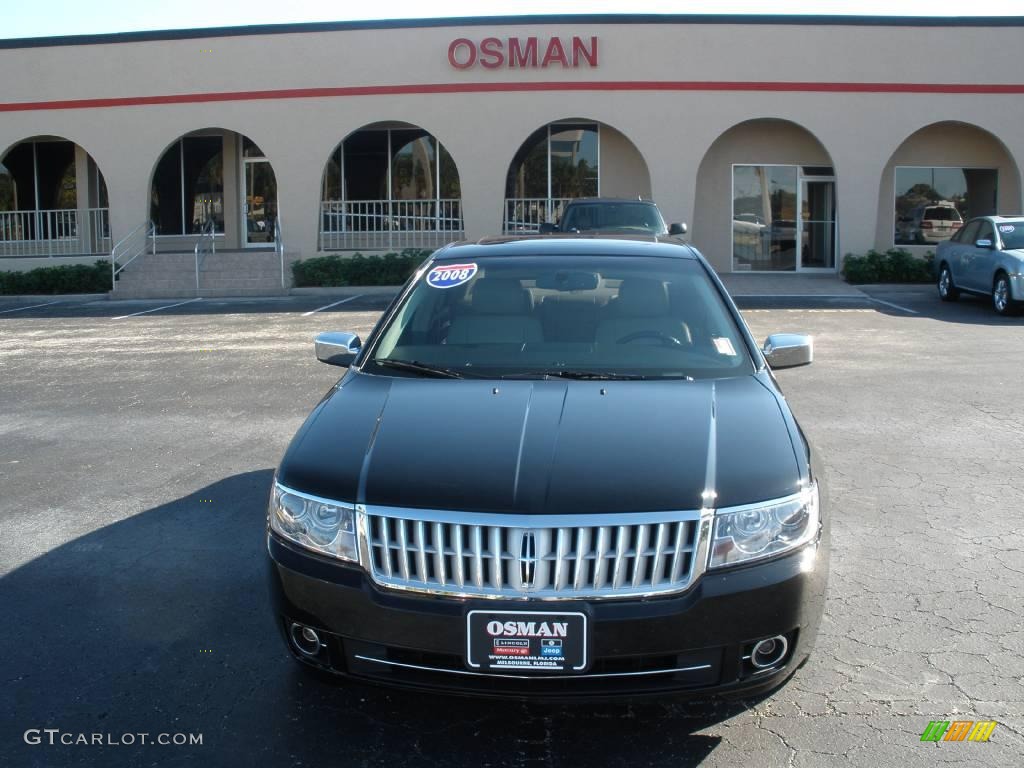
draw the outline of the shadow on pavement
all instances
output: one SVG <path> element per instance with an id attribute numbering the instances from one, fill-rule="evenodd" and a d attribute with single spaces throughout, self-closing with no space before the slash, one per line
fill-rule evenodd
<path id="1" fill-rule="evenodd" d="M 486 701 L 400 692 L 352 684 L 337 686 L 306 675 L 288 656 L 271 616 L 264 578 L 264 515 L 273 472 L 268 469 L 236 475 L 57 547 L 0 578 L 0 601 L 5 613 L 0 629 L 0 711 L 0 765 L 105 765 L 470 765 L 571 764 L 686 766 L 700 763 L 721 740 L 694 733 L 744 711 L 743 703 L 682 703 L 666 700 L 627 704 L 554 704 Z M 49 728 L 71 735 L 109 734 L 115 745 L 24 743 L 25 730 Z M 124 744 L 123 734 L 202 733 L 202 746 Z"/>

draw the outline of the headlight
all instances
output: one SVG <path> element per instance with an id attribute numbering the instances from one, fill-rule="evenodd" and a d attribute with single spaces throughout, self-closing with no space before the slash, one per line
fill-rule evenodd
<path id="1" fill-rule="evenodd" d="M 819 522 L 819 497 L 817 484 L 796 495 L 779 502 L 716 513 L 710 567 L 717 567 L 760 559 L 793 550 L 813 540 L 817 534 Z"/>
<path id="2" fill-rule="evenodd" d="M 355 530 L 355 513 L 354 506 L 319 498 L 294 491 L 275 482 L 270 501 L 269 524 L 272 530 L 290 541 L 317 552 L 341 559 L 358 562 L 358 555 Z"/>

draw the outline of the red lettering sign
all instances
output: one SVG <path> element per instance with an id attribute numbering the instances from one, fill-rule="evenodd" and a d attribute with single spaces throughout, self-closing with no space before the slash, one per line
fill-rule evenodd
<path id="1" fill-rule="evenodd" d="M 525 48 L 522 47 L 520 38 L 509 38 L 509 68 L 537 68 L 537 48 L 538 42 L 536 37 L 528 37 L 525 42 Z"/>
<path id="2" fill-rule="evenodd" d="M 448 49 L 448 59 L 451 66 L 461 70 L 473 68 L 476 64 L 488 69 L 517 68 L 521 69 L 558 67 L 567 68 L 598 67 L 598 37 L 582 38 L 577 36 L 564 40 L 558 37 L 549 38 L 543 45 L 536 36 L 524 38 L 511 37 L 504 40 L 494 37 L 483 38 L 478 44 L 468 38 L 459 38 L 452 41 Z"/>
<path id="3" fill-rule="evenodd" d="M 503 42 L 497 38 L 490 37 L 482 40 L 479 47 L 480 53 L 480 65 L 486 68 L 493 69 L 502 67 L 504 63 Z"/>
<path id="4" fill-rule="evenodd" d="M 472 67 L 476 61 L 477 55 L 476 47 L 473 42 L 465 38 L 459 38 L 451 42 L 448 51 L 448 59 L 452 67 L 459 69 L 467 69 Z M 467 52 L 460 62 L 458 51 L 461 48 Z"/>

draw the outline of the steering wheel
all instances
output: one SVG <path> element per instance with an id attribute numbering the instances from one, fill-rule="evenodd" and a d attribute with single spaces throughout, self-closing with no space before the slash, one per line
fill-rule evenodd
<path id="1" fill-rule="evenodd" d="M 662 346 L 673 347 L 679 347 L 683 346 L 683 342 L 679 339 L 657 330 L 642 330 L 627 335 L 620 338 L 615 342 L 618 344 L 628 344 L 641 339 L 654 339 L 660 341 Z"/>

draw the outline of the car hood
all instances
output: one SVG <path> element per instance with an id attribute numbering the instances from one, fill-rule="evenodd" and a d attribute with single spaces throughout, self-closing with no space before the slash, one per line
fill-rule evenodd
<path id="1" fill-rule="evenodd" d="M 715 490 L 717 507 L 751 503 L 794 493 L 807 472 L 807 450 L 782 399 L 756 377 L 691 382 L 673 381 L 453 380 L 376 376 L 352 372 L 316 408 L 289 447 L 278 474 L 278 481 L 291 488 L 327 498 L 377 505 L 488 512 L 563 514 L 699 509 L 706 489 Z"/>

